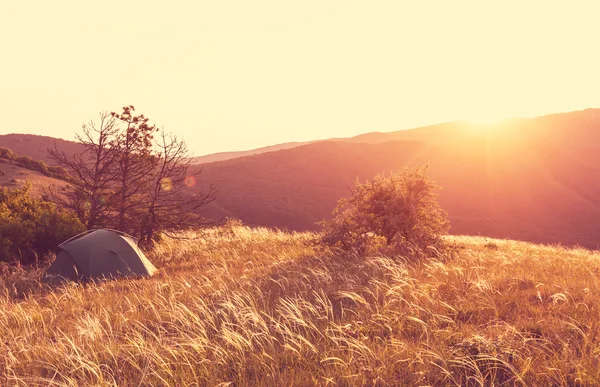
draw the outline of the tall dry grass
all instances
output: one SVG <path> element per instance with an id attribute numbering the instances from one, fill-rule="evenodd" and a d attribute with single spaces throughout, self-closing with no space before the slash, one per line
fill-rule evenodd
<path id="1" fill-rule="evenodd" d="M 155 277 L 139 280 L 124 280 L 84 285 L 73 283 L 58 285 L 41 282 L 42 271 L 5 270 L 0 280 L 0 385 L 106 386 L 117 385 L 220 385 L 224 386 L 345 385 L 395 386 L 400 385 L 472 386 L 511 385 L 600 385 L 599 284 L 600 254 L 582 250 L 571 250 L 517 242 L 465 237 L 448 238 L 455 247 L 453 256 L 408 265 L 399 257 L 358 257 L 338 255 L 314 246 L 314 233 L 288 233 L 235 227 L 181 235 L 194 240 L 164 240 L 149 256 L 161 270 Z"/>

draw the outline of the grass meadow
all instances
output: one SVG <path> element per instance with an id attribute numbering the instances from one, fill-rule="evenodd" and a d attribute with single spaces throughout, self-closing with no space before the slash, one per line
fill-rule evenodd
<path id="1" fill-rule="evenodd" d="M 30 271 L 4 266 L 0 275 L 0 386 L 111 386 L 115 385 L 224 386 L 558 386 L 600 386 L 600 253 L 596 252 L 477 237 L 448 237 L 452 252 L 435 259 L 409 263 L 400 257 L 342 255 L 315 245 L 317 234 L 232 227 L 180 234 L 181 240 L 166 239 L 147 255 L 160 270 L 153 278 L 85 284 L 55 284 L 43 280 L 43 269 Z"/>

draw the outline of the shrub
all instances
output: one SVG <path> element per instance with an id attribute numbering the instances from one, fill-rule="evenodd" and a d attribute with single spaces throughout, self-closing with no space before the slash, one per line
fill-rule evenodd
<path id="1" fill-rule="evenodd" d="M 56 177 L 63 178 L 67 176 L 68 174 L 67 170 L 65 168 L 58 166 L 48 166 L 48 172 L 55 176 Z"/>
<path id="2" fill-rule="evenodd" d="M 45 175 L 47 175 L 49 174 L 49 170 L 47 165 L 46 164 L 43 160 L 34 160 L 32 163 L 33 168 L 38 171 Z"/>
<path id="3" fill-rule="evenodd" d="M 4 147 L 0 147 L 0 158 L 11 160 L 15 160 L 17 157 L 17 156 L 13 151 L 8 148 Z"/>
<path id="4" fill-rule="evenodd" d="M 17 162 L 24 166 L 24 167 L 33 169 L 34 165 L 34 160 L 29 156 L 18 156 L 16 159 Z"/>
<path id="5" fill-rule="evenodd" d="M 373 251 L 408 254 L 406 253 L 424 252 L 431 247 L 438 249 L 443 246 L 441 236 L 449 231 L 449 223 L 446 212 L 440 207 L 436 200 L 438 187 L 427 176 L 428 166 L 418 166 L 389 176 L 377 175 L 372 181 L 362 184 L 357 181 L 352 197 L 340 199 L 331 219 L 320 223 L 324 226 L 321 243 L 323 244 L 357 252 L 362 254 Z"/>
<path id="6" fill-rule="evenodd" d="M 48 166 L 43 160 L 34 160 L 28 156 L 20 156 L 18 155 L 8 148 L 0 147 L 0 162 L 6 162 L 3 160 L 11 160 L 20 166 L 28 169 L 37 171 L 47 176 L 68 181 L 71 179 L 66 169 L 59 166 Z M 21 172 L 22 175 L 27 173 Z"/>
<path id="7" fill-rule="evenodd" d="M 29 264 L 36 261 L 36 257 L 41 258 L 49 252 L 55 250 L 59 243 L 80 232 L 84 229 L 82 224 L 72 213 L 57 208 L 53 203 L 43 200 L 32 198 L 30 194 L 31 183 L 26 183 L 25 187 L 18 189 L 0 188 L 0 261 L 18 261 L 23 264 Z"/>

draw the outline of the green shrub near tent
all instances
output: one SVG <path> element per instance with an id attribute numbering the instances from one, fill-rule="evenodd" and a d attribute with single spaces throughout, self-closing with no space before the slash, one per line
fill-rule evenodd
<path id="1" fill-rule="evenodd" d="M 30 194 L 31 186 L 28 182 L 25 187 L 18 189 L 0 188 L 0 261 L 10 262 L 15 261 L 24 264 L 30 264 L 39 260 L 43 260 L 47 253 L 54 250 L 61 242 L 84 230 L 84 227 L 74 214 L 58 208 L 53 203 L 40 199 L 35 199 Z"/>

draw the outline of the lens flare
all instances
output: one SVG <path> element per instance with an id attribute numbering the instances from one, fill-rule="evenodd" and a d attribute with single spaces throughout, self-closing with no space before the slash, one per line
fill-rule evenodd
<path id="1" fill-rule="evenodd" d="M 190 188 L 196 185 L 196 180 L 194 176 L 187 176 L 184 181 L 185 187 L 186 185 L 189 189 Z"/>
<path id="2" fill-rule="evenodd" d="M 167 177 L 164 178 L 160 180 L 161 188 L 165 191 L 169 191 L 173 189 L 171 180 Z"/>

